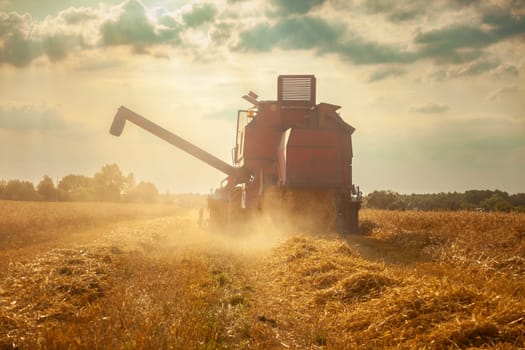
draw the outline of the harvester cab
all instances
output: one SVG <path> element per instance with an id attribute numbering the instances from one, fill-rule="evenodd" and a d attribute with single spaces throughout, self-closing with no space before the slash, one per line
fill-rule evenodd
<path id="1" fill-rule="evenodd" d="M 341 107 L 326 103 L 316 103 L 316 80 L 314 75 L 280 75 L 278 79 L 276 100 L 258 100 L 259 96 L 251 91 L 242 97 L 252 105 L 237 112 L 236 142 L 232 150 L 232 166 L 123 106 L 119 108 L 110 130 L 111 134 L 119 137 L 127 120 L 139 126 L 224 173 L 228 176 L 208 198 L 209 224 L 215 227 L 223 227 L 246 220 L 255 213 L 272 213 L 302 228 L 335 229 L 342 233 L 358 233 L 358 214 L 361 204 L 361 194 L 352 181 L 352 159 L 353 155 L 351 137 L 355 129 L 344 121 L 336 111 Z"/>

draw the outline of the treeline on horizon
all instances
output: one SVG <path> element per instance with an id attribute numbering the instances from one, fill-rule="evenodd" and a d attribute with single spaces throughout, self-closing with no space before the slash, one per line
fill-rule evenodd
<path id="1" fill-rule="evenodd" d="M 507 212 L 514 211 L 525 212 L 525 193 L 510 194 L 506 192 L 498 190 L 469 190 L 462 193 L 456 192 L 425 194 L 400 194 L 396 192 L 383 190 L 381 191 L 375 191 L 366 196 L 364 206 L 369 208 L 393 210 L 420 210 L 424 211 L 451 210 L 455 211 L 460 210 L 499 211 Z"/>
<path id="2" fill-rule="evenodd" d="M 141 181 L 136 183 L 133 173 L 125 175 L 121 170 L 117 164 L 104 165 L 93 177 L 72 174 L 64 176 L 55 184 L 50 176 L 44 175 L 41 181 L 35 186 L 32 182 L 15 179 L 13 180 L 0 180 L 0 200 L 37 201 L 97 201 L 120 202 L 156 202 L 159 198 L 159 193 L 157 188 L 153 183 Z"/>
<path id="3" fill-rule="evenodd" d="M 0 180 L 0 200 L 35 201 L 85 201 L 128 202 L 158 202 L 161 196 L 156 186 L 150 182 L 141 181 L 137 183 L 132 173 L 124 174 L 116 163 L 102 166 L 92 177 L 72 174 L 64 176 L 55 184 L 50 176 L 44 175 L 41 181 L 36 185 L 29 181 L 19 180 Z M 372 191 L 364 199 L 363 207 L 376 209 L 397 210 L 421 210 L 425 211 L 446 210 L 457 210 L 510 211 L 525 212 L 525 193 L 510 194 L 499 190 L 469 190 L 462 193 L 456 192 L 425 194 L 401 194 L 388 190 Z"/>

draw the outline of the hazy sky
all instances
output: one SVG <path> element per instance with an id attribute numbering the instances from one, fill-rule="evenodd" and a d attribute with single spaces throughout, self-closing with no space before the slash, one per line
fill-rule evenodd
<path id="1" fill-rule="evenodd" d="M 133 172 L 138 180 L 152 181 L 164 192 L 207 192 L 218 184 L 224 175 L 130 124 L 119 139 L 107 133 L 118 106 L 126 105 L 230 163 L 238 109 L 250 107 L 240 96 L 253 89 L 264 100 L 276 99 L 276 81 L 278 74 L 316 74 L 318 101 L 342 105 L 341 116 L 356 129 L 354 136 L 354 180 L 365 193 L 378 189 L 420 193 L 474 189 L 500 189 L 512 192 L 525 192 L 525 0 L 475 0 L 402 1 L 372 0 L 228 0 L 220 1 L 142 0 L 113 1 L 71 0 L 0 0 L 0 179 L 18 178 L 38 182 L 45 173 L 56 179 L 71 173 L 93 175 L 102 165 L 117 162 L 125 173 Z"/>

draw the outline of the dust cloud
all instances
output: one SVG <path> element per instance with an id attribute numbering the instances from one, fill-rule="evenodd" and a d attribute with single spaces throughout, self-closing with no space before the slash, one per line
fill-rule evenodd
<path id="1" fill-rule="evenodd" d="M 269 215 L 260 214 L 255 217 L 249 218 L 245 222 L 235 223 L 231 223 L 222 227 L 212 228 L 205 223 L 199 227 L 198 220 L 199 213 L 197 210 L 187 213 L 185 217 L 166 231 L 165 241 L 166 247 L 171 246 L 174 252 L 184 249 L 199 250 L 209 253 L 227 253 L 245 256 L 255 255 L 260 256 L 266 254 L 296 233 L 291 222 L 284 220 L 276 222 L 274 218 Z"/>

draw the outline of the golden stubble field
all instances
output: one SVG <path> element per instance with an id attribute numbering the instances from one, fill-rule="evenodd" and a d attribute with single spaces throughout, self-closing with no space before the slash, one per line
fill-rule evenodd
<path id="1" fill-rule="evenodd" d="M 0 202 L 3 215 L 0 221 L 0 349 L 297 349 L 430 349 L 479 348 L 512 349 L 525 348 L 525 215 L 469 212 L 395 212 L 363 210 L 360 216 L 364 235 L 344 237 L 328 232 L 303 232 L 262 224 L 234 233 L 209 233 L 197 225 L 198 211 L 174 206 L 125 205 L 90 203 L 30 203 Z"/>

